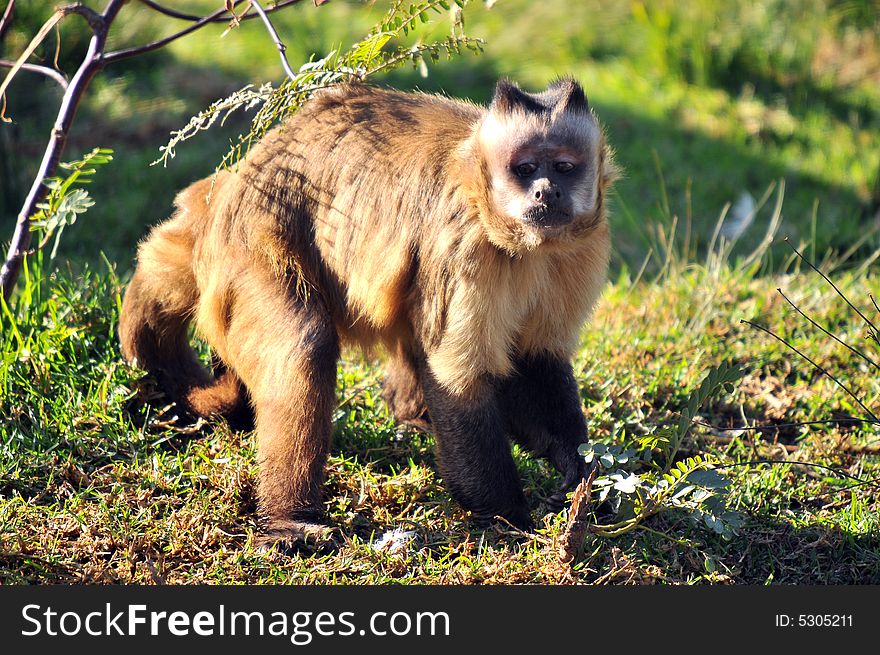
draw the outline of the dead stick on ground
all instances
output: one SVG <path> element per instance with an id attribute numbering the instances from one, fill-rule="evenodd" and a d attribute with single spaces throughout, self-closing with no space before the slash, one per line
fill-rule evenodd
<path id="1" fill-rule="evenodd" d="M 558 550 L 559 559 L 564 563 L 572 562 L 575 558 L 583 543 L 588 528 L 587 517 L 590 507 L 590 500 L 592 485 L 598 473 L 598 466 L 594 465 L 588 477 L 580 483 L 574 492 L 569 513 L 569 519 Z"/>

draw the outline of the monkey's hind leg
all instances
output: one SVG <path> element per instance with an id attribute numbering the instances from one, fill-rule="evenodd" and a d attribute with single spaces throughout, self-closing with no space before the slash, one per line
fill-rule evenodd
<path id="1" fill-rule="evenodd" d="M 187 414 L 205 417 L 216 415 L 224 416 L 234 424 L 246 424 L 247 399 L 239 380 L 230 372 L 221 371 L 215 378 L 203 367 L 190 346 L 188 328 L 199 300 L 199 293 L 192 266 L 193 237 L 186 220 L 187 214 L 181 214 L 154 229 L 150 236 L 140 247 L 138 266 L 125 295 L 119 323 L 119 334 L 122 351 L 127 360 L 150 373 L 169 397 Z"/>
<path id="2" fill-rule="evenodd" d="M 507 423 L 508 432 L 519 443 L 538 456 L 547 458 L 564 477 L 559 491 L 548 499 L 548 503 L 554 511 L 562 508 L 568 492 L 574 489 L 589 472 L 583 457 L 577 452 L 578 446 L 587 440 L 587 429 L 577 385 L 570 362 L 547 355 L 520 356 L 515 363 L 515 373 L 503 382 L 500 392 L 500 399 Z"/>
<path id="3" fill-rule="evenodd" d="M 338 337 L 330 316 L 317 296 L 301 299 L 282 282 L 267 275 L 253 273 L 240 282 L 236 306 L 226 337 L 227 351 L 223 357 L 246 385 L 255 409 L 258 465 L 258 504 L 263 533 L 258 539 L 257 546 L 264 550 L 276 544 L 284 550 L 294 550 L 305 544 L 314 545 L 329 536 L 330 530 L 324 523 L 323 498 L 324 467 L 332 436 L 332 412 L 335 405 L 336 366 L 339 354 Z"/>
<path id="4" fill-rule="evenodd" d="M 421 384 L 418 377 L 417 366 L 415 357 L 401 347 L 390 360 L 386 369 L 386 376 L 382 384 L 382 395 L 397 423 L 422 431 L 430 431 L 431 425 Z"/>

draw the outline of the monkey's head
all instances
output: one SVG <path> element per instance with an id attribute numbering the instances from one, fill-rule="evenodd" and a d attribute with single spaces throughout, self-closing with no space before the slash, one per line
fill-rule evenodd
<path id="1" fill-rule="evenodd" d="M 566 239 L 583 233 L 605 220 L 602 198 L 605 188 L 613 181 L 616 171 L 599 125 L 579 84 L 569 77 L 553 82 L 545 91 L 535 94 L 525 92 L 508 80 L 499 81 L 490 107 L 474 136 L 482 164 L 487 206 L 482 217 L 488 236 L 493 243 L 513 253 L 531 250 L 544 243 Z"/>

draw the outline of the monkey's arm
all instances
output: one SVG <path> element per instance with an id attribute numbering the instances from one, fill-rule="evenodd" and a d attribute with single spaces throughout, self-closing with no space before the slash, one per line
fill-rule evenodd
<path id="1" fill-rule="evenodd" d="M 506 420 L 506 427 L 513 438 L 538 456 L 547 457 L 564 477 L 560 491 L 550 499 L 551 505 L 562 505 L 566 493 L 574 488 L 588 473 L 588 467 L 577 451 L 578 446 L 586 440 L 587 429 L 577 385 L 571 364 L 565 360 L 545 353 L 519 357 L 514 361 L 515 373 L 503 382 L 499 397 Z"/>
<path id="2" fill-rule="evenodd" d="M 436 438 L 440 469 L 447 487 L 452 495 L 461 506 L 473 512 L 477 521 L 490 520 L 499 514 L 516 527 L 530 530 L 532 522 L 504 428 L 503 418 L 494 387 L 488 383 L 466 395 L 454 395 L 440 385 L 427 367 L 422 365 L 421 377 L 428 409 Z"/>

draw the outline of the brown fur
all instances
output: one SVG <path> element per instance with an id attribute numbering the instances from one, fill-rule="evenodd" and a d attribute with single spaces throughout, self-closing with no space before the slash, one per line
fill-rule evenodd
<path id="1" fill-rule="evenodd" d="M 361 85 L 344 85 L 317 95 L 286 123 L 268 134 L 237 171 L 195 183 L 176 198 L 177 212 L 141 245 L 137 270 L 124 300 L 119 332 L 125 357 L 158 376 L 169 393 L 193 413 L 204 415 L 240 412 L 247 394 L 255 410 L 260 468 L 259 499 L 270 539 L 306 537 L 320 519 L 322 470 L 330 442 L 335 372 L 340 344 L 383 348 L 392 355 L 384 395 L 401 421 L 427 421 L 426 407 L 437 432 L 443 476 L 454 479 L 456 457 L 499 452 L 502 483 L 511 499 L 495 498 L 491 479 L 472 484 L 466 476 L 457 482 L 464 504 L 477 512 L 500 513 L 526 524 L 515 470 L 493 436 L 487 436 L 485 449 L 469 437 L 442 437 L 462 430 L 505 431 L 496 381 L 509 378 L 533 360 L 560 362 L 567 381 L 578 335 L 604 284 L 610 245 L 603 198 L 615 174 L 609 150 L 578 86 L 564 80 L 539 96 L 500 86 L 491 110 L 444 97 L 394 92 Z M 576 217 L 558 230 L 531 227 L 512 214 L 517 201 L 516 181 L 504 181 L 508 155 L 559 141 L 583 162 L 584 180 L 572 193 Z M 197 362 L 185 338 L 190 320 L 220 359 L 219 375 L 213 379 Z M 476 411 L 467 430 L 452 419 Z M 572 432 L 584 429 L 575 417 Z"/>

